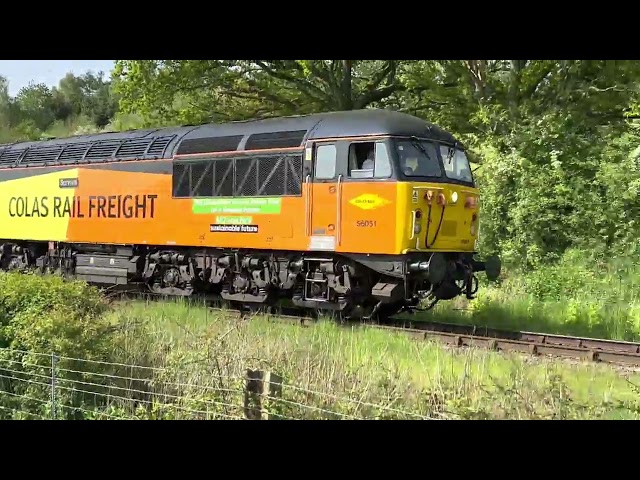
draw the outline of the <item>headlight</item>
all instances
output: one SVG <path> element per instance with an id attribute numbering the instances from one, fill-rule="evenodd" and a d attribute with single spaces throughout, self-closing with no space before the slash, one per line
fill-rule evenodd
<path id="1" fill-rule="evenodd" d="M 457 202 L 458 198 L 458 194 L 455 190 L 451 195 L 451 201 L 454 205 Z"/>

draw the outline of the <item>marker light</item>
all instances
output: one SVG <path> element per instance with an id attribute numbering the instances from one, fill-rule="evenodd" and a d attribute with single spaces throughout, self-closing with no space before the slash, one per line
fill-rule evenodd
<path id="1" fill-rule="evenodd" d="M 425 192 L 424 199 L 427 200 L 428 203 L 432 203 L 431 202 L 433 198 L 433 191 L 429 190 Z"/>
<path id="2" fill-rule="evenodd" d="M 420 220 L 422 216 L 422 212 L 419 208 L 414 211 L 414 234 L 418 234 L 422 231 L 421 230 Z"/>

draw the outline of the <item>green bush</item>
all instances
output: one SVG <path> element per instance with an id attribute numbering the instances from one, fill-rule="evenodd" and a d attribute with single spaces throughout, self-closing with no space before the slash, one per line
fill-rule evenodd
<path id="1" fill-rule="evenodd" d="M 523 291 L 532 295 L 535 299 L 543 301 L 559 301 L 563 299 L 573 299 L 588 291 L 597 282 L 594 269 L 589 267 L 581 256 L 581 252 L 569 251 L 556 263 L 543 266 L 523 275 Z"/>
<path id="2" fill-rule="evenodd" d="M 64 280 L 57 276 L 47 276 L 0 273 L 0 347 L 50 353 L 55 352 L 60 355 L 93 354 L 101 348 L 100 342 L 106 338 L 102 335 L 109 325 L 101 314 L 105 312 L 106 306 L 98 290 L 81 282 Z"/>
<path id="3" fill-rule="evenodd" d="M 0 404 L 3 408 L 0 414 L 17 411 L 30 412 L 47 417 L 51 412 L 51 384 L 53 355 L 57 359 L 56 372 L 58 385 L 56 404 L 62 409 L 57 417 L 66 418 L 73 417 L 76 407 L 87 404 L 86 392 L 80 395 L 73 382 L 84 376 L 76 372 L 87 370 L 86 360 L 106 361 L 113 349 L 113 330 L 104 313 L 107 307 L 103 301 L 98 290 L 80 282 L 64 280 L 57 276 L 42 276 L 26 274 L 11 274 L 2 272 L 0 276 L 0 348 Z"/>

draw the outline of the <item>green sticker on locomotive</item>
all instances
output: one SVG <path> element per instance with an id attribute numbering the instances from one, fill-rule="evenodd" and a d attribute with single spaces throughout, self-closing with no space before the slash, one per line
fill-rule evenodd
<path id="1" fill-rule="evenodd" d="M 245 197 L 243 198 L 219 198 L 193 199 L 192 210 L 194 214 L 281 214 L 281 198 Z"/>
<path id="2" fill-rule="evenodd" d="M 249 216 L 217 216 L 215 222 L 216 224 L 231 225 L 236 224 L 249 225 L 253 223 L 253 217 Z"/>

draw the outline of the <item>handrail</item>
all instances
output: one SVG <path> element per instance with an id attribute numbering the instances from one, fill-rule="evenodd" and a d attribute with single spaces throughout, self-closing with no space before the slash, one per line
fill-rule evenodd
<path id="1" fill-rule="evenodd" d="M 305 206 L 305 230 L 306 236 L 311 236 L 311 199 L 312 191 L 310 179 L 312 177 L 308 174 L 305 179 L 306 188 L 307 192 L 306 191 Z"/>
<path id="2" fill-rule="evenodd" d="M 336 226 L 337 230 L 336 235 L 336 242 L 337 246 L 340 246 L 341 238 L 341 210 L 342 196 L 342 192 L 341 185 L 342 175 L 340 174 L 337 181 L 337 217 Z"/>

